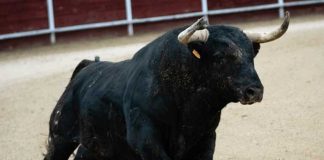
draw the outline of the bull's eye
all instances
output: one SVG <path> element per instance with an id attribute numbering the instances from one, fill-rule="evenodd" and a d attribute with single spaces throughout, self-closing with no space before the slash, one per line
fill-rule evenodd
<path id="1" fill-rule="evenodd" d="M 222 65 L 229 63 L 227 62 L 229 61 L 225 58 L 223 58 L 219 60 L 219 64 Z"/>
<path id="2" fill-rule="evenodd" d="M 225 54 L 222 52 L 216 52 L 213 54 L 213 58 L 216 60 L 220 60 L 223 59 Z"/>
<path id="3" fill-rule="evenodd" d="M 232 61 L 234 61 L 238 59 L 238 56 L 235 54 L 227 54 L 226 58 Z"/>

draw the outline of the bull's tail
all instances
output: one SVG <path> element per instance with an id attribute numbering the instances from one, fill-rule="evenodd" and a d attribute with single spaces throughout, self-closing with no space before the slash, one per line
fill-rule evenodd
<path id="1" fill-rule="evenodd" d="M 78 147 L 79 143 L 79 135 L 78 130 L 79 132 L 78 115 L 75 113 L 77 112 L 74 106 L 73 101 L 73 89 L 69 83 L 64 92 L 57 103 L 51 115 L 49 126 L 49 132 L 47 152 L 45 155 L 44 160 L 67 160 L 74 150 Z M 77 66 L 72 75 L 71 80 L 83 69 L 93 63 L 98 62 L 98 57 L 95 61 L 87 60 L 82 60 Z"/>
<path id="2" fill-rule="evenodd" d="M 49 132 L 48 141 L 47 152 L 43 160 L 68 160 L 69 157 L 78 146 L 79 144 L 78 139 L 79 135 L 78 130 L 79 125 L 78 122 L 78 116 L 76 112 L 75 108 L 73 108 L 73 91 L 70 84 L 66 88 L 64 92 L 57 103 L 51 115 L 49 125 Z"/>
<path id="3" fill-rule="evenodd" d="M 99 60 L 101 59 L 97 56 L 95 56 L 95 61 L 87 60 L 85 59 L 80 62 L 77 66 L 73 72 L 71 79 L 72 80 L 77 74 L 78 73 L 84 68 L 93 63 L 101 61 Z"/>

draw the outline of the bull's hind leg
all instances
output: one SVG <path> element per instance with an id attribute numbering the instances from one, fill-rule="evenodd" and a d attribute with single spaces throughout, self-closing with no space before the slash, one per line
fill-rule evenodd
<path id="1" fill-rule="evenodd" d="M 95 156 L 87 149 L 83 146 L 81 144 L 80 147 L 78 149 L 75 157 L 74 160 L 96 160 Z"/>
<path id="2" fill-rule="evenodd" d="M 72 93 L 68 86 L 65 92 L 64 92 L 51 115 L 50 122 L 50 127 L 48 141 L 48 149 L 44 159 L 47 160 L 67 160 L 79 144 L 78 128 L 79 128 L 78 124 L 78 120 L 77 111 L 73 108 L 72 99 Z"/>
<path id="3" fill-rule="evenodd" d="M 45 157 L 44 160 L 67 160 L 78 145 L 78 143 L 70 142 L 72 141 L 64 139 L 64 137 L 56 137 L 51 140 L 49 140 L 48 152 Z"/>

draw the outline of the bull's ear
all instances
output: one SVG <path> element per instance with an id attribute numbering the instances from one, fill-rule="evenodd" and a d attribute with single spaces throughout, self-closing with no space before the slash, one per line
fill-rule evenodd
<path id="1" fill-rule="evenodd" d="M 206 52 L 205 43 L 203 42 L 197 41 L 193 41 L 195 42 L 190 42 L 188 45 L 188 47 L 190 51 L 195 58 L 200 59 L 203 57 L 205 52 Z"/>
<path id="2" fill-rule="evenodd" d="M 253 42 L 254 58 L 258 53 L 260 48 L 260 43 L 257 43 Z"/>

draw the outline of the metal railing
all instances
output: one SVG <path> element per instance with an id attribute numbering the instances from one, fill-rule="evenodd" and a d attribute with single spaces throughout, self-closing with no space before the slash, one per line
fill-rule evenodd
<path id="1" fill-rule="evenodd" d="M 230 8 L 226 9 L 208 10 L 208 4 L 207 0 L 201 0 L 201 5 L 202 7 L 200 12 L 195 12 L 179 14 L 163 16 L 144 18 L 133 18 L 132 13 L 131 0 L 125 0 L 126 19 L 122 20 L 118 20 L 106 22 L 93 23 L 87 24 L 76 25 L 63 27 L 55 27 L 54 15 L 53 8 L 53 0 L 47 0 L 48 24 L 49 27 L 47 29 L 43 29 L 31 31 L 20 32 L 4 34 L 0 35 L 0 40 L 12 39 L 16 38 L 34 36 L 48 34 L 50 35 L 50 41 L 53 45 L 56 41 L 55 33 L 84 30 L 88 29 L 92 29 L 124 25 L 128 25 L 128 35 L 132 36 L 134 33 L 133 24 L 147 23 L 152 22 L 157 22 L 171 20 L 189 18 L 202 16 L 206 16 L 208 19 L 208 15 L 218 15 L 222 14 L 239 13 L 245 12 L 265 10 L 274 9 L 278 9 L 278 15 L 280 18 L 284 17 L 284 7 L 290 7 L 301 6 L 319 4 L 324 3 L 324 0 L 306 0 L 291 2 L 284 2 L 284 0 L 279 0 L 275 3 L 259 5 L 243 7 Z"/>

